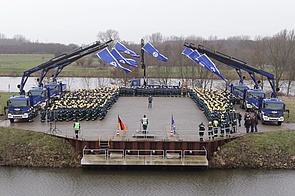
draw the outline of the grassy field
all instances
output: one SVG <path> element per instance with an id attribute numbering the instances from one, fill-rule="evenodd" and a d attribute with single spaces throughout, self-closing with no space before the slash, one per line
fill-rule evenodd
<path id="1" fill-rule="evenodd" d="M 50 136 L 40 132 L 29 131 L 25 130 L 20 130 L 7 127 L 0 127 L 0 165 L 14 166 L 37 167 L 80 167 L 80 155 L 76 153 L 74 148 L 66 141 L 62 139 Z"/>
<path id="2" fill-rule="evenodd" d="M 286 97 L 282 96 L 284 97 L 280 97 L 284 102 L 286 105 L 286 109 L 288 109 L 290 111 L 289 116 L 289 118 L 287 113 L 285 113 L 285 120 L 286 122 L 290 121 L 288 122 L 293 122 L 294 124 L 295 120 L 295 97 L 288 97 L 284 96 Z"/>
<path id="3" fill-rule="evenodd" d="M 49 60 L 49 59 L 53 58 L 53 54 L 0 54 L 0 63 L 1 75 L 12 76 L 18 75 L 19 74 L 23 74 L 24 71 Z"/>
<path id="4" fill-rule="evenodd" d="M 0 67 L 1 73 L 0 71 L 1 76 L 22 76 L 24 72 L 25 71 L 48 61 L 54 57 L 54 55 L 50 54 L 0 54 Z M 64 68 L 60 75 L 61 76 L 75 76 L 98 77 L 105 77 L 109 75 L 109 70 L 100 70 L 96 68 L 89 68 L 88 66 L 87 71 L 85 68 L 76 66 L 75 67 L 76 63 L 75 62 L 71 64 Z M 33 73 L 32 76 L 39 76 L 41 72 L 39 71 L 40 72 Z M 98 59 L 94 58 L 93 64 L 98 64 Z"/>

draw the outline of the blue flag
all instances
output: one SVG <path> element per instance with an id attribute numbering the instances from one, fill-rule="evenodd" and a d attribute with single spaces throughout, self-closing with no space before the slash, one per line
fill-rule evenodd
<path id="1" fill-rule="evenodd" d="M 216 66 L 209 58 L 206 54 L 199 55 L 201 54 L 196 50 L 191 49 L 186 47 L 183 51 L 182 54 L 185 55 L 192 60 L 198 64 L 202 66 L 211 72 L 219 76 L 222 80 L 227 81 L 222 75 L 219 70 L 218 70 Z"/>
<path id="2" fill-rule="evenodd" d="M 135 67 L 137 67 L 137 63 L 134 59 L 128 58 L 124 58 L 128 61 L 128 65 Z"/>
<path id="3" fill-rule="evenodd" d="M 142 49 L 149 53 L 149 54 L 153 56 L 159 60 L 166 62 L 167 62 L 168 58 L 163 55 L 160 53 L 159 52 L 152 44 L 148 42 L 148 43 L 145 44 Z"/>
<path id="4" fill-rule="evenodd" d="M 210 71 L 213 73 L 214 73 L 220 77 L 220 78 L 226 82 L 227 82 L 227 79 L 225 79 L 217 68 L 216 66 L 209 58 L 206 54 L 202 54 L 202 55 L 198 57 L 198 61 L 201 62 L 198 64 L 202 64 L 205 67 Z"/>
<path id="5" fill-rule="evenodd" d="M 137 54 L 133 51 L 124 46 L 122 43 L 118 42 L 117 42 L 114 47 L 117 51 L 122 52 L 137 58 L 140 58 L 140 55 Z"/>
<path id="6" fill-rule="evenodd" d="M 96 54 L 100 59 L 109 64 L 115 67 L 123 70 L 127 74 L 131 72 L 132 71 L 120 65 L 118 61 L 116 59 L 110 52 L 108 49 L 109 48 L 105 48 Z"/>
<path id="7" fill-rule="evenodd" d="M 116 49 L 113 49 L 112 48 L 111 53 L 120 63 L 124 63 L 125 64 L 133 67 L 137 67 L 137 64 L 135 60 L 131 59 L 127 59 L 122 56 Z"/>
<path id="8" fill-rule="evenodd" d="M 172 114 L 171 128 L 171 132 L 172 130 L 175 135 L 176 132 L 176 125 Z"/>
<path id="9" fill-rule="evenodd" d="M 182 54 L 187 56 L 194 51 L 193 49 L 186 47 L 185 48 L 182 53 Z"/>
<path id="10" fill-rule="evenodd" d="M 199 64 L 199 62 L 198 58 L 200 55 L 197 51 L 186 47 L 183 51 L 182 54 L 186 56 L 190 59 L 198 64 Z"/>

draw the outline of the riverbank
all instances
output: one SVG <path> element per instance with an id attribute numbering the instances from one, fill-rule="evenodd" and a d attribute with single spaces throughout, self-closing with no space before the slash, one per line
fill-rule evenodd
<path id="1" fill-rule="evenodd" d="M 80 163 L 81 157 L 67 141 L 39 132 L 20 130 L 7 127 L 0 127 L 0 165 L 7 166 L 37 167 L 58 168 L 73 168 L 80 167 Z"/>
<path id="2" fill-rule="evenodd" d="M 229 169 L 244 168 L 275 169 L 295 169 L 295 130 L 288 131 L 275 131 L 269 132 L 248 134 L 242 137 L 228 143 L 223 146 L 216 152 L 214 154 L 209 163 L 210 168 Z"/>
<path id="3" fill-rule="evenodd" d="M 295 131 L 274 131 L 272 132 L 249 134 L 235 140 L 224 145 L 217 151 L 209 161 L 209 169 L 215 169 L 257 168 L 262 169 L 295 169 Z M 0 127 L 0 164 L 4 166 L 38 167 L 57 168 L 76 168 L 80 167 L 80 163 L 81 157 L 68 142 L 62 139 L 53 137 L 40 132 L 21 130 L 3 127 Z"/>

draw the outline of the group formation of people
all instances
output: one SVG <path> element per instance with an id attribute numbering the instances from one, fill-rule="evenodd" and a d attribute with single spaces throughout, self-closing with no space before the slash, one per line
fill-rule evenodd
<path id="1" fill-rule="evenodd" d="M 151 96 L 155 97 L 164 96 L 181 96 L 181 90 L 179 86 L 175 86 L 159 85 L 150 85 L 148 86 L 143 86 L 135 88 L 129 87 L 121 87 L 120 90 L 120 96 Z"/>
<path id="2" fill-rule="evenodd" d="M 205 125 L 203 122 L 199 124 L 199 133 L 200 141 L 204 140 L 205 133 L 207 129 L 209 139 L 213 139 L 226 137 L 230 137 L 230 134 L 237 133 L 237 126 L 241 126 L 241 114 L 236 112 L 233 104 L 232 97 L 231 93 L 225 91 L 209 89 L 204 89 L 192 88 L 194 89 L 189 89 L 188 93 L 189 95 L 197 105 L 204 113 L 208 121 L 208 125 Z"/>
<path id="3" fill-rule="evenodd" d="M 40 113 L 42 123 L 47 120 L 48 122 L 57 121 L 72 121 L 80 120 L 78 121 L 87 120 L 95 120 L 99 118 L 100 120 L 104 119 L 108 111 L 117 100 L 119 96 L 119 87 L 100 87 L 102 88 L 89 89 L 91 90 L 80 89 L 76 91 L 67 93 L 60 98 L 60 99 L 49 102 L 41 108 Z"/>
<path id="4" fill-rule="evenodd" d="M 231 111 L 233 111 L 233 106 L 232 97 L 231 93 L 225 91 L 209 89 L 203 89 L 193 88 L 188 91 L 189 95 L 197 105 L 204 113 L 206 117 L 209 121 L 213 121 L 215 119 L 220 119 L 222 114 L 225 112 L 227 113 Z"/>
<path id="5" fill-rule="evenodd" d="M 227 137 L 228 138 L 232 134 L 236 133 L 237 131 L 237 126 L 241 126 L 240 125 L 240 121 L 239 119 L 240 113 L 236 113 L 235 110 L 232 110 L 228 112 L 225 111 L 221 113 L 220 118 L 215 118 L 211 121 L 208 122 L 207 129 L 208 136 L 209 140 L 214 139 Z M 199 133 L 200 141 L 203 141 L 206 129 L 206 125 L 202 122 L 199 126 Z M 239 121 L 239 125 L 238 124 Z"/>

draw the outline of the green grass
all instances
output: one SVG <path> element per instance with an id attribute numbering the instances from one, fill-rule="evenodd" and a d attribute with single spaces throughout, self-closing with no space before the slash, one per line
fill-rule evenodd
<path id="1" fill-rule="evenodd" d="M 290 110 L 289 117 L 287 116 L 288 114 L 286 111 L 285 115 L 285 122 L 289 122 L 287 121 L 294 123 L 295 121 L 295 97 L 293 96 L 288 97 L 284 96 L 283 96 L 281 97 L 280 97 L 284 102 L 286 105 L 286 109 L 289 109 Z"/>
<path id="2" fill-rule="evenodd" d="M 3 164 L 13 166 L 24 166 L 47 167 L 79 167 L 80 158 L 73 148 L 66 140 L 55 137 L 50 136 L 45 134 L 41 132 L 28 131 L 24 130 L 20 130 L 7 127 L 0 127 L 0 163 Z"/>
<path id="3" fill-rule="evenodd" d="M 52 58 L 53 58 L 53 54 L 0 54 L 0 63 L 1 75 L 12 76 L 20 74 L 22 75 L 24 71 L 43 63 L 47 61 Z"/>

